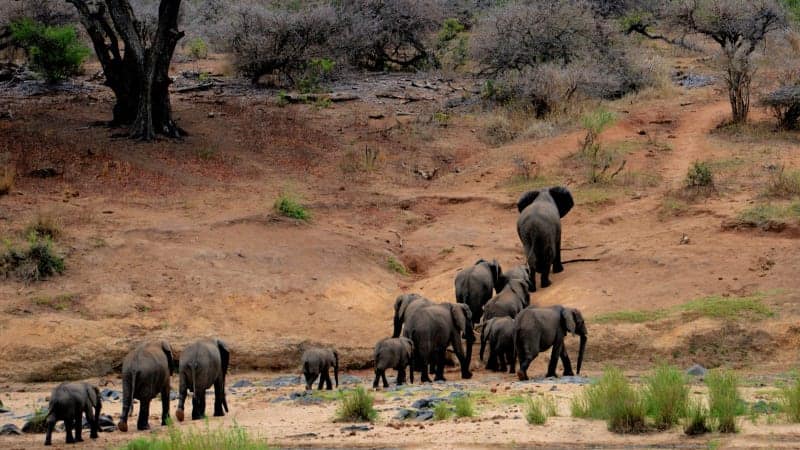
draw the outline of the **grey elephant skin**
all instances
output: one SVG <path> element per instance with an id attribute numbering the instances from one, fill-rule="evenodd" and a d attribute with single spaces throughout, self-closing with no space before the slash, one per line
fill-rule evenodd
<path id="1" fill-rule="evenodd" d="M 509 317 L 514 318 L 521 311 L 530 305 L 530 301 L 529 286 L 531 281 L 528 279 L 511 279 L 506 285 L 501 292 L 490 300 L 484 308 L 484 321 L 488 321 L 494 318 L 505 317 Z"/>
<path id="2" fill-rule="evenodd" d="M 510 317 L 498 317 L 488 320 L 484 325 L 481 334 L 480 355 L 480 359 L 484 361 L 484 351 L 488 342 L 489 348 L 489 354 L 485 369 L 495 371 L 507 371 L 513 374 L 515 370 L 514 319 Z"/>
<path id="3" fill-rule="evenodd" d="M 465 304 L 469 306 L 472 314 L 472 319 L 474 323 L 480 323 L 483 312 L 483 307 L 492 297 L 494 292 L 500 292 L 504 285 L 505 279 L 503 276 L 501 265 L 496 260 L 488 261 L 481 258 L 473 265 L 464 269 L 457 273 L 455 280 L 455 290 L 456 302 Z"/>
<path id="4" fill-rule="evenodd" d="M 408 294 L 403 294 L 397 297 L 394 304 L 393 332 L 392 337 L 395 338 L 400 337 L 403 326 L 406 318 L 411 316 L 415 311 L 425 306 L 431 305 L 435 303 L 419 294 L 413 293 Z"/>
<path id="5" fill-rule="evenodd" d="M 536 358 L 538 354 L 552 347 L 552 351 L 546 376 L 555 378 L 557 364 L 560 356 L 563 367 L 563 376 L 570 376 L 574 375 L 564 343 L 564 339 L 569 332 L 580 336 L 580 345 L 576 372 L 580 374 L 587 338 L 587 329 L 581 313 L 576 309 L 556 305 L 545 308 L 526 308 L 515 318 L 514 335 L 514 341 L 519 363 L 518 378 L 523 381 L 528 379 L 527 371 L 532 361 Z"/>
<path id="6" fill-rule="evenodd" d="M 305 351 L 302 356 L 302 362 L 303 372 L 306 382 L 306 390 L 311 390 L 315 380 L 319 377 L 319 381 L 318 390 L 322 390 L 324 383 L 327 390 L 332 390 L 332 384 L 329 372 L 330 368 L 333 368 L 336 387 L 338 388 L 339 354 L 336 350 L 325 348 L 312 348 Z"/>
<path id="7" fill-rule="evenodd" d="M 519 200 L 517 206 L 520 213 L 517 223 L 518 235 L 523 245 L 531 277 L 530 291 L 536 290 L 535 277 L 536 272 L 541 274 L 541 287 L 548 287 L 551 283 L 549 276 L 552 267 L 553 273 L 559 273 L 563 271 L 561 256 L 561 220 L 571 209 L 574 205 L 574 201 L 568 189 L 564 187 L 552 187 L 552 188 L 526 192 Z"/>
<path id="8" fill-rule="evenodd" d="M 176 368 L 176 366 L 171 347 L 165 340 L 158 342 L 147 342 L 140 345 L 126 356 L 123 361 L 122 372 L 123 387 L 122 412 L 118 426 L 119 430 L 124 432 L 128 431 L 127 420 L 132 407 L 132 399 L 139 399 L 140 405 L 137 426 L 137 430 L 146 430 L 150 428 L 148 423 L 150 403 L 157 395 L 161 396 L 162 409 L 161 424 L 166 426 L 169 412 L 170 377 Z"/>
<path id="9" fill-rule="evenodd" d="M 472 374 L 469 369 L 470 359 L 464 352 L 461 341 L 463 334 L 466 338 L 468 348 L 472 346 L 475 340 L 470 308 L 465 304 L 444 303 L 428 305 L 418 309 L 410 316 L 406 318 L 403 335 L 413 341 L 414 349 L 414 363 L 411 370 L 420 369 L 422 382 L 430 382 L 427 365 L 431 364 L 436 367 L 435 380 L 445 380 L 444 375 L 445 353 L 448 346 L 452 347 L 460 363 L 462 378 L 466 379 L 471 378 Z"/>
<path id="10" fill-rule="evenodd" d="M 66 432 L 66 443 L 82 442 L 81 432 L 83 423 L 82 418 L 84 414 L 90 426 L 90 437 L 95 440 L 98 436 L 99 424 L 99 418 L 102 404 L 99 389 L 85 382 L 61 383 L 51 393 L 48 412 L 46 418 L 46 435 L 44 445 L 52 445 L 52 433 L 58 420 L 64 420 Z M 73 429 L 75 434 L 73 439 Z"/>
<path id="11" fill-rule="evenodd" d="M 205 391 L 214 386 L 214 416 L 224 416 L 228 409 L 225 393 L 225 381 L 230 359 L 230 352 L 227 346 L 221 339 L 204 339 L 193 343 L 186 347 L 181 354 L 179 366 L 179 397 L 176 416 L 179 421 L 184 421 L 184 406 L 188 390 L 193 392 L 192 403 L 192 420 L 202 419 L 205 415 L 206 398 Z"/>
<path id="12" fill-rule="evenodd" d="M 377 388 L 380 380 L 382 379 L 384 389 L 389 386 L 385 373 L 387 369 L 393 369 L 397 370 L 397 386 L 402 385 L 405 381 L 405 369 L 411 365 L 412 361 L 414 348 L 413 343 L 410 339 L 403 337 L 397 338 L 385 338 L 377 342 L 374 349 L 375 377 L 373 384 L 373 388 Z M 410 383 L 413 383 L 413 368 L 409 372 Z"/>

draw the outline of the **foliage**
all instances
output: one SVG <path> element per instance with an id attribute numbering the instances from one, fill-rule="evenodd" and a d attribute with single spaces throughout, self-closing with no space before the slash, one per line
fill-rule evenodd
<path id="1" fill-rule="evenodd" d="M 618 368 L 609 367 L 604 370 L 602 378 L 588 387 L 579 395 L 573 398 L 571 406 L 573 416 L 607 420 L 609 430 L 622 433 L 636 432 L 643 431 L 646 427 L 645 422 L 646 406 L 640 393 L 633 388 Z"/>
<path id="2" fill-rule="evenodd" d="M 500 114 L 496 114 L 486 120 L 485 123 L 482 135 L 483 140 L 488 144 L 494 146 L 498 146 L 509 142 L 516 138 L 517 134 L 518 134 L 512 122 L 504 115 Z"/>
<path id="3" fill-rule="evenodd" d="M 738 390 L 738 378 L 733 371 L 718 369 L 714 369 L 708 373 L 705 379 L 706 384 L 709 390 L 709 416 L 714 419 L 717 431 L 724 433 L 731 433 L 736 432 L 736 416 L 741 400 Z"/>
<path id="4" fill-rule="evenodd" d="M 453 412 L 450 407 L 446 402 L 438 402 L 434 408 L 433 414 L 433 419 L 438 421 L 443 420 L 447 420 L 452 416 Z"/>
<path id="5" fill-rule="evenodd" d="M 689 169 L 686 178 L 686 186 L 692 188 L 705 187 L 709 187 L 714 185 L 712 170 L 708 163 L 699 161 L 695 161 Z"/>
<path id="6" fill-rule="evenodd" d="M 389 256 L 387 259 L 387 265 L 390 270 L 406 277 L 409 273 L 408 270 L 403 263 L 398 260 L 393 256 Z"/>
<path id="7" fill-rule="evenodd" d="M 45 433 L 47 426 L 46 421 L 48 410 L 46 407 L 41 407 L 34 412 L 32 417 L 27 421 L 23 431 L 27 433 Z"/>
<path id="8" fill-rule="evenodd" d="M 373 406 L 374 399 L 361 385 L 354 390 L 348 393 L 343 394 L 340 406 L 336 413 L 336 421 L 351 422 L 372 422 L 376 420 L 378 415 Z"/>
<path id="9" fill-rule="evenodd" d="M 781 408 L 791 423 L 800 423 L 800 377 L 796 377 L 794 381 L 788 386 L 784 387 L 781 391 Z"/>
<path id="10" fill-rule="evenodd" d="M 250 436 L 245 428 L 235 424 L 230 428 L 221 428 L 214 430 L 210 430 L 206 421 L 205 429 L 201 431 L 190 429 L 186 432 L 170 423 L 167 436 L 152 435 L 148 437 L 139 437 L 127 443 L 121 450 L 265 450 L 269 448 L 266 444 Z"/>
<path id="11" fill-rule="evenodd" d="M 78 38 L 76 30 L 72 25 L 56 26 L 47 26 L 29 19 L 22 19 L 11 24 L 12 37 L 17 44 L 26 50 L 33 69 L 43 75 L 47 81 L 52 83 L 60 81 L 78 73 L 84 60 L 89 56 L 90 52 L 89 48 L 82 44 Z"/>
<path id="12" fill-rule="evenodd" d="M 328 58 L 312 58 L 306 67 L 305 75 L 298 83 L 298 88 L 301 93 L 312 93 L 320 91 L 320 84 L 325 81 L 329 80 L 334 69 L 336 62 Z"/>
<path id="13" fill-rule="evenodd" d="M 28 236 L 35 235 L 39 237 L 54 240 L 60 237 L 61 233 L 61 221 L 55 215 L 40 213 L 34 219 L 25 229 L 25 235 Z"/>
<path id="14" fill-rule="evenodd" d="M 684 427 L 684 433 L 688 435 L 697 435 L 704 434 L 710 431 L 708 424 L 708 411 L 701 401 L 697 400 L 688 403 L 687 408 L 687 416 Z"/>
<path id="15" fill-rule="evenodd" d="M 475 417 L 475 412 L 474 405 L 472 400 L 468 394 L 467 394 L 456 397 L 453 401 L 454 410 L 456 417 Z"/>
<path id="16" fill-rule="evenodd" d="M 188 42 L 188 52 L 191 57 L 195 59 L 204 59 L 208 58 L 209 53 L 209 49 L 207 44 L 202 38 L 198 37 Z"/>
<path id="17" fill-rule="evenodd" d="M 607 175 L 607 172 L 612 166 L 617 164 L 617 155 L 612 151 L 602 146 L 598 140 L 601 133 L 615 122 L 615 115 L 611 112 L 601 108 L 584 116 L 581 121 L 586 133 L 580 152 L 580 156 L 588 164 L 588 175 L 590 183 L 596 183 L 610 181 L 618 175 L 624 167 L 626 161 L 622 160 L 617 169 L 612 173 Z"/>
<path id="18" fill-rule="evenodd" d="M 787 171 L 782 164 L 770 172 L 770 176 L 766 188 L 766 195 L 779 198 L 790 198 L 800 196 L 800 170 Z"/>
<path id="19" fill-rule="evenodd" d="M 753 226 L 762 227 L 767 225 L 775 221 L 779 222 L 793 218 L 795 219 L 800 218 L 800 202 L 796 202 L 789 205 L 784 205 L 769 203 L 761 203 L 754 206 L 743 211 L 739 214 L 738 219 L 741 223 Z"/>
<path id="20" fill-rule="evenodd" d="M 283 216 L 309 222 L 312 216 L 308 209 L 304 207 L 294 195 L 287 193 L 282 193 L 275 202 L 274 207 L 276 212 Z"/>
<path id="21" fill-rule="evenodd" d="M 532 425 L 544 425 L 549 417 L 555 416 L 557 413 L 555 401 L 551 396 L 543 396 L 541 397 L 529 397 L 526 401 L 525 417 L 527 422 Z"/>
<path id="22" fill-rule="evenodd" d="M 30 282 L 40 281 L 56 274 L 63 273 L 65 268 L 64 259 L 53 250 L 52 240 L 46 237 L 41 237 L 35 233 L 31 233 L 28 237 L 28 248 L 23 250 L 17 249 L 8 244 L 4 253 L 0 254 L 0 274 L 7 277 L 13 274 L 23 281 Z"/>
<path id="23" fill-rule="evenodd" d="M 646 377 L 646 383 L 644 395 L 648 415 L 654 419 L 656 428 L 661 429 L 667 429 L 678 423 L 681 418 L 686 416 L 689 390 L 684 373 L 674 366 L 659 365 L 650 376 Z"/>
<path id="24" fill-rule="evenodd" d="M 596 316 L 592 319 L 598 323 L 641 323 L 660 320 L 667 316 L 667 311 L 663 310 L 650 310 L 646 311 L 628 310 L 622 310 L 624 311 L 619 311 L 602 314 Z"/>
<path id="25" fill-rule="evenodd" d="M 680 310 L 689 313 L 694 313 L 705 317 L 731 319 L 740 318 L 748 318 L 752 319 L 772 317 L 774 313 L 769 307 L 763 304 L 760 294 L 746 297 L 736 297 L 710 296 L 690 301 L 680 306 Z"/>

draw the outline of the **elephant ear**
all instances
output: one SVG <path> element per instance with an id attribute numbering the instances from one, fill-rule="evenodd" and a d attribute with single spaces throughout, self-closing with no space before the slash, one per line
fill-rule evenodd
<path id="1" fill-rule="evenodd" d="M 574 314 L 574 310 L 570 308 L 561 308 L 561 315 L 564 328 L 570 333 L 575 334 L 576 332 L 576 324 Z"/>
<path id="2" fill-rule="evenodd" d="M 567 188 L 562 186 L 549 188 L 549 192 L 555 203 L 559 212 L 560 217 L 564 218 L 574 205 L 574 201 L 570 192 Z"/>
<path id="3" fill-rule="evenodd" d="M 230 358 L 230 352 L 228 347 L 225 342 L 219 339 L 216 339 L 216 344 L 220 353 L 222 370 L 222 374 L 227 374 Z"/>
<path id="4" fill-rule="evenodd" d="M 502 284 L 502 269 L 499 262 L 494 258 L 490 264 L 489 263 L 492 274 L 493 281 L 494 285 L 500 289 L 503 289 L 499 286 Z"/>
<path id="5" fill-rule="evenodd" d="M 166 356 L 170 373 L 171 374 L 175 373 L 177 369 L 177 363 L 173 356 L 172 350 L 170 344 L 166 341 L 161 341 L 161 347 Z"/>
<path id="6" fill-rule="evenodd" d="M 528 191 L 522 195 L 518 201 L 517 206 L 518 210 L 520 213 L 528 206 L 535 201 L 539 194 L 539 191 Z"/>
<path id="7" fill-rule="evenodd" d="M 573 318 L 576 324 L 576 334 L 584 337 L 587 333 L 585 322 L 580 311 L 577 309 L 572 309 Z"/>
<path id="8" fill-rule="evenodd" d="M 465 309 L 468 308 L 467 305 L 461 304 L 449 304 L 451 312 L 451 316 L 454 324 L 459 332 L 460 334 L 466 330 L 466 320 Z"/>

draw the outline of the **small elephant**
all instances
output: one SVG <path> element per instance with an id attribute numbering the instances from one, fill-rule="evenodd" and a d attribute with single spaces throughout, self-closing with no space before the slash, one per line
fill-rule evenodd
<path id="1" fill-rule="evenodd" d="M 471 353 L 470 349 L 475 340 L 470 308 L 466 304 L 443 303 L 429 305 L 416 310 L 412 315 L 406 318 L 403 334 L 413 342 L 414 350 L 414 363 L 410 370 L 421 370 L 421 382 L 431 382 L 428 373 L 428 364 L 433 365 L 436 369 L 435 380 L 445 380 L 443 375 L 445 362 L 445 354 L 447 347 L 451 345 L 460 363 L 462 378 L 467 379 L 471 378 L 472 374 L 469 369 Z M 466 339 L 468 350 L 465 356 L 461 341 L 463 335 Z"/>
<path id="2" fill-rule="evenodd" d="M 498 293 L 502 290 L 505 281 L 500 264 L 496 260 L 488 261 L 480 259 L 473 265 L 462 270 L 456 275 L 455 282 L 455 294 L 457 303 L 467 304 L 471 310 L 473 323 L 480 323 L 483 312 L 483 307 L 492 297 L 494 292 Z"/>
<path id="3" fill-rule="evenodd" d="M 386 338 L 379 341 L 376 345 L 374 350 L 375 372 L 375 378 L 373 384 L 374 389 L 378 388 L 379 379 L 382 379 L 384 389 L 389 386 L 385 373 L 387 369 L 392 368 L 397 370 L 397 386 L 402 385 L 405 381 L 405 368 L 411 365 L 413 356 L 413 343 L 410 339 L 403 337 L 397 338 Z M 409 372 L 410 383 L 413 383 L 413 367 Z"/>
<path id="4" fill-rule="evenodd" d="M 413 312 L 420 308 L 434 303 L 428 299 L 416 293 L 409 294 L 403 294 L 397 297 L 394 304 L 394 318 L 393 322 L 394 326 L 392 337 L 395 338 L 400 337 L 401 331 L 406 318 L 411 316 Z"/>
<path id="5" fill-rule="evenodd" d="M 318 390 L 322 389 L 324 382 L 327 390 L 332 390 L 332 385 L 329 373 L 329 369 L 332 367 L 334 371 L 334 376 L 337 389 L 338 387 L 339 355 L 337 351 L 329 348 L 312 348 L 305 351 L 302 356 L 302 362 L 303 372 L 306 382 L 306 390 L 311 390 L 314 382 L 319 375 L 319 381 Z"/>
<path id="6" fill-rule="evenodd" d="M 122 412 L 118 426 L 119 430 L 125 433 L 128 429 L 127 420 L 132 407 L 132 399 L 139 399 L 140 405 L 137 426 L 137 430 L 149 430 L 149 409 L 151 400 L 160 394 L 162 405 L 161 425 L 166 425 L 169 414 L 170 386 L 170 376 L 176 370 L 176 366 L 171 347 L 165 340 L 158 342 L 147 342 L 140 345 L 124 358 L 122 366 L 123 395 L 122 402 Z"/>
<path id="7" fill-rule="evenodd" d="M 514 320 L 510 317 L 497 317 L 489 320 L 484 324 L 481 335 L 480 359 L 483 360 L 486 343 L 488 342 L 489 346 L 489 356 L 486 365 L 487 370 L 506 372 L 507 366 L 509 373 L 513 374 L 515 366 L 514 327 Z"/>
<path id="8" fill-rule="evenodd" d="M 484 309 L 484 321 L 488 321 L 494 318 L 501 317 L 509 317 L 514 318 L 521 311 L 530 305 L 530 300 L 529 287 L 530 279 L 525 279 L 516 278 L 509 280 L 504 289 L 487 303 Z"/>
<path id="9" fill-rule="evenodd" d="M 564 339 L 569 332 L 580 336 L 580 345 L 577 366 L 577 374 L 580 374 L 581 367 L 587 341 L 587 329 L 580 311 L 576 309 L 556 305 L 551 307 L 541 308 L 526 308 L 515 318 L 514 339 L 516 351 L 519 362 L 518 378 L 523 381 L 528 379 L 527 369 L 538 354 L 552 347 L 552 351 L 546 377 L 556 377 L 556 368 L 559 356 L 563 365 L 563 376 L 570 376 L 574 375 L 564 343 Z"/>
<path id="10" fill-rule="evenodd" d="M 230 359 L 230 353 L 228 347 L 221 339 L 204 339 L 193 343 L 184 349 L 181 355 L 179 366 L 179 397 L 176 416 L 179 421 L 184 421 L 184 406 L 187 395 L 187 390 L 193 392 L 192 403 L 192 420 L 202 419 L 205 415 L 206 398 L 205 391 L 213 385 L 215 398 L 214 405 L 214 416 L 224 416 L 228 409 L 225 393 L 225 381 Z"/>
<path id="11" fill-rule="evenodd" d="M 57 421 L 64 420 L 66 432 L 66 444 L 82 442 L 81 432 L 83 423 L 82 418 L 84 414 L 90 426 L 90 437 L 95 440 L 98 436 L 99 426 L 99 418 L 102 404 L 99 389 L 85 382 L 61 383 L 51 393 L 48 412 L 46 418 L 46 435 L 44 445 L 52 445 L 51 437 Z M 75 435 L 73 439 L 73 428 Z"/>
<path id="12" fill-rule="evenodd" d="M 553 187 L 536 191 L 530 191 L 522 195 L 517 204 L 520 215 L 517 222 L 518 235 L 523 245 L 531 278 L 530 291 L 536 291 L 535 272 L 539 272 L 541 276 L 540 284 L 543 289 L 551 284 L 549 277 L 551 266 L 554 273 L 559 273 L 563 271 L 561 255 L 561 219 L 570 211 L 574 204 L 570 191 L 564 187 Z"/>

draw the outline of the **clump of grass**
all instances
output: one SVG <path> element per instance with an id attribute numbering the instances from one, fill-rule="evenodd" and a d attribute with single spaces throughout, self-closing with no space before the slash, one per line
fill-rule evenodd
<path id="1" fill-rule="evenodd" d="M 75 294 L 62 294 L 54 296 L 39 296 L 33 298 L 33 303 L 38 306 L 50 308 L 59 311 L 64 311 L 73 307 L 77 302 L 79 297 Z"/>
<path id="2" fill-rule="evenodd" d="M 688 435 L 698 435 L 708 433 L 710 430 L 708 426 L 708 411 L 701 401 L 697 400 L 688 403 L 687 408 L 686 420 L 684 428 L 684 433 Z"/>
<path id="3" fill-rule="evenodd" d="M 712 169 L 708 163 L 699 161 L 695 161 L 689 168 L 687 174 L 685 184 L 687 188 L 711 187 L 714 183 Z"/>
<path id="4" fill-rule="evenodd" d="M 389 256 L 387 259 L 387 265 L 390 270 L 401 275 L 406 276 L 410 273 L 403 263 L 393 256 Z"/>
<path id="5" fill-rule="evenodd" d="M 610 367 L 605 369 L 603 375 L 600 380 L 586 388 L 582 394 L 573 398 L 571 406 L 573 416 L 606 420 L 610 431 L 621 433 L 641 432 L 646 429 L 645 417 L 646 413 L 646 406 L 640 393 L 631 386 L 619 368 Z"/>
<path id="6" fill-rule="evenodd" d="M 9 167 L 3 167 L 0 177 L 0 196 L 9 194 L 14 185 L 15 176 L 15 172 L 13 168 Z"/>
<path id="7" fill-rule="evenodd" d="M 800 170 L 786 171 L 784 165 L 780 165 L 770 172 L 770 176 L 765 191 L 766 195 L 771 197 L 786 198 L 790 198 L 800 196 Z"/>
<path id="8" fill-rule="evenodd" d="M 452 416 L 453 412 L 450 407 L 446 402 L 440 402 L 435 405 L 433 419 L 439 421 L 448 419 Z"/>
<path id="9" fill-rule="evenodd" d="M 800 376 L 798 376 L 791 385 L 783 388 L 780 393 L 781 407 L 782 410 L 791 423 L 800 423 Z"/>
<path id="10" fill-rule="evenodd" d="M 767 225 L 771 222 L 782 222 L 788 219 L 795 219 L 800 218 L 800 201 L 789 205 L 784 205 L 769 203 L 759 204 L 751 208 L 746 209 L 739 214 L 738 218 L 741 223 L 757 227 L 762 227 Z"/>
<path id="11" fill-rule="evenodd" d="M 760 319 L 774 316 L 774 312 L 762 302 L 761 296 L 756 295 L 747 297 L 733 297 L 711 296 L 702 298 L 688 302 L 679 307 L 684 311 L 690 313 L 694 313 L 707 317 L 729 319 L 747 317 L 755 319 Z"/>
<path id="12" fill-rule="evenodd" d="M 343 395 L 339 409 L 337 411 L 335 420 L 338 422 L 374 422 L 377 418 L 377 411 L 373 408 L 374 399 L 363 387 L 359 386 L 353 391 Z"/>
<path id="13" fill-rule="evenodd" d="M 147 437 L 139 437 L 129 442 L 119 449 L 126 450 L 260 450 L 265 450 L 269 448 L 267 444 L 250 436 L 246 429 L 235 424 L 230 428 L 220 428 L 216 430 L 210 430 L 207 422 L 204 430 L 200 431 L 193 429 L 183 430 L 170 424 L 167 436 L 161 436 L 155 435 Z"/>
<path id="14" fill-rule="evenodd" d="M 526 406 L 525 417 L 527 422 L 532 425 L 541 425 L 545 424 L 548 418 L 557 415 L 556 405 L 554 399 L 548 396 L 542 396 L 544 397 L 528 398 L 526 402 Z"/>
<path id="15" fill-rule="evenodd" d="M 61 220 L 52 213 L 39 213 L 34 219 L 25 229 L 25 235 L 28 236 L 34 234 L 39 237 L 55 240 L 59 238 L 62 234 L 61 227 Z"/>
<path id="16" fill-rule="evenodd" d="M 513 123 L 504 115 L 498 114 L 491 117 L 486 120 L 482 135 L 483 140 L 488 144 L 492 146 L 500 146 L 513 140 L 518 136 L 518 131 Z"/>
<path id="17" fill-rule="evenodd" d="M 668 313 L 666 310 L 658 309 L 660 310 L 643 310 L 639 311 L 635 310 L 626 310 L 607 313 L 599 315 L 594 317 L 594 321 L 598 323 L 617 323 L 621 322 L 630 323 L 641 323 L 660 320 L 666 317 Z"/>
<path id="18" fill-rule="evenodd" d="M 644 398 L 647 408 L 648 415 L 654 419 L 656 428 L 664 430 L 669 428 L 678 423 L 680 419 L 686 415 L 689 391 L 684 373 L 675 367 L 667 365 L 659 365 L 647 379 L 644 394 Z"/>
<path id="19" fill-rule="evenodd" d="M 475 417 L 475 410 L 473 402 L 469 395 L 465 395 L 457 397 L 453 400 L 454 412 L 457 417 Z"/>
<path id="20" fill-rule="evenodd" d="M 36 410 L 33 415 L 24 425 L 22 429 L 23 433 L 45 433 L 47 425 L 46 424 L 46 420 L 48 412 L 48 408 L 42 407 Z"/>
<path id="21" fill-rule="evenodd" d="M 48 238 L 42 238 L 32 232 L 28 237 L 28 247 L 24 249 L 17 249 L 7 243 L 5 253 L 0 253 L 0 275 L 7 277 L 12 274 L 26 282 L 40 281 L 56 274 L 63 273 L 65 268 L 64 259 L 55 252 L 52 245 L 52 241 Z"/>
<path id="22" fill-rule="evenodd" d="M 724 433 L 733 433 L 737 431 L 736 426 L 736 417 L 741 401 L 738 391 L 738 378 L 733 371 L 716 369 L 709 372 L 705 379 L 706 384 L 709 390 L 709 416 L 714 419 L 717 431 Z"/>
<path id="23" fill-rule="evenodd" d="M 304 207 L 296 197 L 287 193 L 282 193 L 275 202 L 274 207 L 275 211 L 281 215 L 286 217 L 293 218 L 298 220 L 307 221 L 311 220 L 311 214 L 306 207 Z"/>

